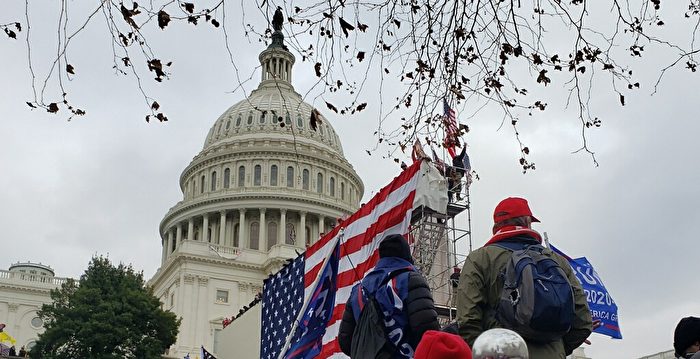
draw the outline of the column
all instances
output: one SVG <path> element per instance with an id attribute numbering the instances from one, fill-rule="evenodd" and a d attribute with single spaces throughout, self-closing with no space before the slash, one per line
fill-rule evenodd
<path id="1" fill-rule="evenodd" d="M 247 246 L 244 246 L 244 242 L 245 224 L 245 215 L 246 209 L 242 208 L 240 209 L 239 210 L 239 231 L 238 236 L 239 240 L 238 247 L 243 248 L 247 248 Z"/>
<path id="2" fill-rule="evenodd" d="M 181 242 L 182 238 L 182 224 L 180 223 L 177 224 L 176 235 L 176 241 L 178 245 Z"/>
<path id="3" fill-rule="evenodd" d="M 167 235 L 168 245 L 168 253 L 172 253 L 174 250 L 175 243 L 174 241 L 172 229 L 168 229 Z"/>
<path id="4" fill-rule="evenodd" d="M 306 212 L 300 212 L 300 227 L 298 231 L 299 235 L 297 238 L 301 238 L 301 243 L 305 244 L 306 246 L 305 240 L 306 242 Z M 297 245 L 301 245 L 299 241 L 297 241 Z"/>
<path id="5" fill-rule="evenodd" d="M 318 237 L 320 238 L 322 234 L 325 234 L 325 220 L 323 215 L 319 215 L 319 235 Z"/>
<path id="6" fill-rule="evenodd" d="M 201 228 L 202 233 L 201 238 L 202 238 L 202 242 L 208 242 L 210 241 L 209 234 L 209 217 L 208 213 L 204 213 L 206 214 L 203 214 L 203 221 L 202 230 Z"/>
<path id="7" fill-rule="evenodd" d="M 259 218 L 260 225 L 259 236 L 260 234 L 259 245 L 260 250 L 266 251 L 268 247 L 267 246 L 267 237 L 266 214 L 266 209 L 264 208 L 260 208 L 260 220 Z"/>
<path id="8" fill-rule="evenodd" d="M 196 239 L 194 235 L 194 219 L 195 218 L 191 217 L 188 222 L 188 240 L 194 240 Z"/>
<path id="9" fill-rule="evenodd" d="M 279 243 L 284 244 L 288 243 L 287 242 L 286 233 L 286 209 L 280 209 L 280 226 L 279 230 L 280 232 L 279 239 Z"/>
<path id="10" fill-rule="evenodd" d="M 167 257 L 167 252 L 169 243 L 168 240 L 167 235 L 162 238 L 162 254 L 161 265 L 164 263 Z"/>
<path id="11" fill-rule="evenodd" d="M 226 220 L 226 211 L 222 211 L 220 212 L 219 231 L 219 244 L 225 246 L 226 244 L 225 238 Z"/>

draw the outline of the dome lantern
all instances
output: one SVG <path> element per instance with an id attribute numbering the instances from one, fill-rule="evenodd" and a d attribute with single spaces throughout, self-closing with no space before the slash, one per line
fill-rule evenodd
<path id="1" fill-rule="evenodd" d="M 271 43 L 265 50 L 260 53 L 259 58 L 262 69 L 262 75 L 259 89 L 266 86 L 280 86 L 292 89 L 291 80 L 292 67 L 295 61 L 295 57 L 288 50 L 284 43 L 284 36 L 282 32 L 283 16 L 279 6 L 273 17 L 272 26 L 274 30 Z"/>

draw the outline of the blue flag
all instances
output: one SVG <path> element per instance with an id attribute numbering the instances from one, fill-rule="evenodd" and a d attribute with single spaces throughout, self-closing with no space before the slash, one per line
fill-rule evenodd
<path id="1" fill-rule="evenodd" d="M 338 274 L 339 254 L 339 246 L 337 243 L 334 250 L 321 274 L 317 284 L 310 296 L 308 305 L 292 338 L 291 345 L 285 355 L 285 359 L 308 359 L 315 358 L 320 353 L 322 346 L 322 339 L 327 327 L 327 324 L 333 312 L 335 300 L 336 288 L 336 282 Z"/>
<path id="2" fill-rule="evenodd" d="M 567 259 L 579 281 L 580 281 L 588 303 L 593 320 L 600 320 L 602 325 L 593 331 L 617 339 L 622 339 L 621 332 L 618 323 L 618 309 L 616 304 L 605 287 L 602 281 L 589 261 L 584 257 L 573 259 L 554 247 L 550 243 L 550 248 L 556 253 Z"/>

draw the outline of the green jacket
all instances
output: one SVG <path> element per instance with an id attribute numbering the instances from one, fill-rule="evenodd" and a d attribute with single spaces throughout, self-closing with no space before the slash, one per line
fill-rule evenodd
<path id="1" fill-rule="evenodd" d="M 490 245 L 475 250 L 468 255 L 460 275 L 459 285 L 456 295 L 457 320 L 460 335 L 472 346 L 476 338 L 483 332 L 489 329 L 501 327 L 495 318 L 495 309 L 503 284 L 503 279 L 499 277 L 500 272 L 504 269 L 511 256 L 511 251 L 494 245 Z M 586 298 L 579 282 L 566 259 L 545 248 L 545 254 L 551 255 L 565 272 L 573 289 L 575 308 L 575 317 L 571 330 L 560 340 L 545 344 L 528 343 L 529 357 L 535 359 L 563 359 L 575 349 L 581 345 L 591 332 L 592 320 Z M 535 241 L 527 237 L 519 237 L 524 240 Z"/>

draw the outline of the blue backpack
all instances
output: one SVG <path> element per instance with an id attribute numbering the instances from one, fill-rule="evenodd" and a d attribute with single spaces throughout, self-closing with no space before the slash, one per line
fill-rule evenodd
<path id="1" fill-rule="evenodd" d="M 504 282 L 496 310 L 496 318 L 501 325 L 518 333 L 528 341 L 546 343 L 559 339 L 569 331 L 575 316 L 573 290 L 565 272 L 552 257 L 553 253 L 541 245 L 537 245 L 508 242 L 498 242 L 493 245 L 512 251 L 511 258 L 501 274 Z"/>

